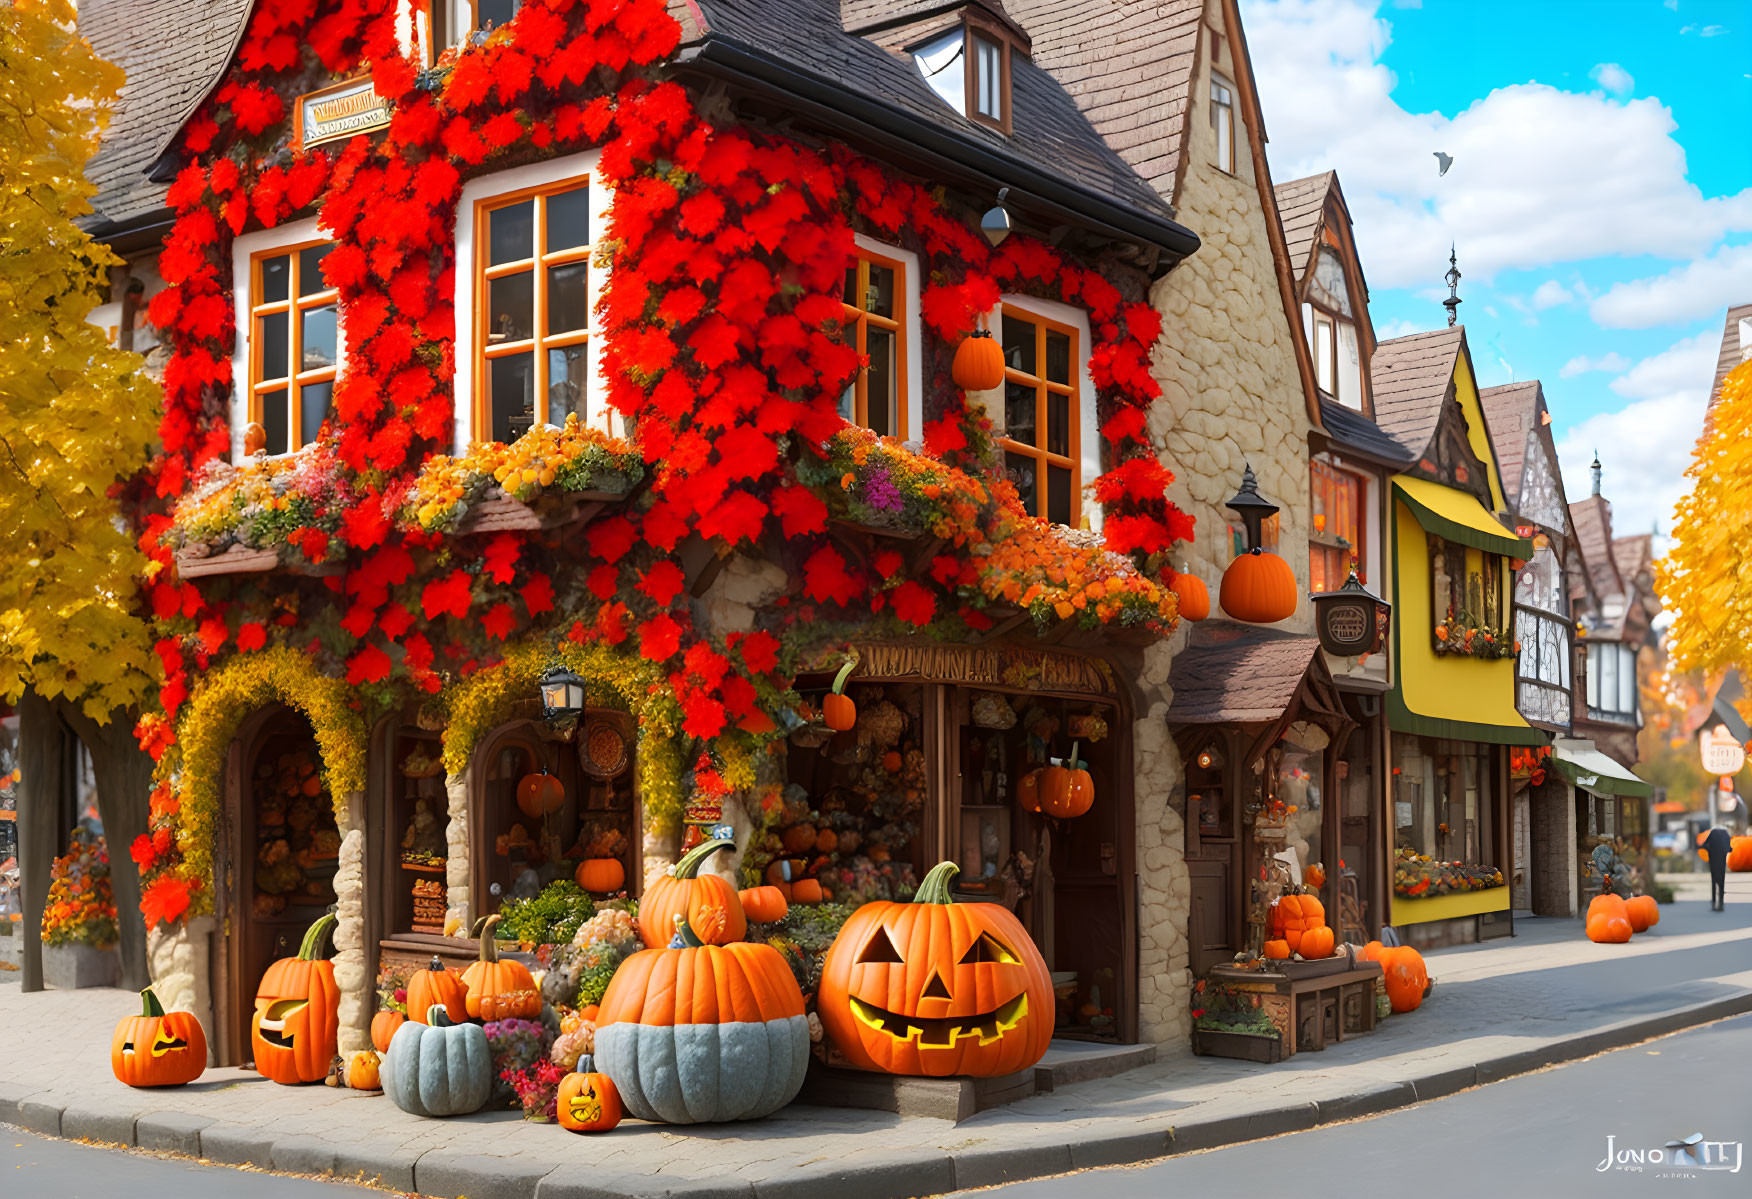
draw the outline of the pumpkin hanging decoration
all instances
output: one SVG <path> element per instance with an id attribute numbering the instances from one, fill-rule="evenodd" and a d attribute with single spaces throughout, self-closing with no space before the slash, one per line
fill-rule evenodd
<path id="1" fill-rule="evenodd" d="M 493 931 L 501 916 L 495 914 L 484 918 L 479 939 L 478 960 L 467 967 L 460 978 L 465 990 L 465 1010 L 469 1018 L 490 1022 L 510 1018 L 535 1019 L 540 1017 L 542 1001 L 539 989 L 529 969 L 519 961 L 499 959 Z"/>
<path id="2" fill-rule="evenodd" d="M 1184 563 L 1169 584 L 1169 588 L 1178 598 L 1178 610 L 1180 617 L 1193 622 L 1204 621 L 1210 614 L 1210 597 L 1206 584 L 1189 570 Z"/>
<path id="3" fill-rule="evenodd" d="M 516 790 L 516 801 L 519 808 L 529 818 L 539 820 L 556 811 L 565 803 L 565 789 L 559 779 L 544 768 L 539 772 L 526 775 L 518 782 Z"/>
<path id="4" fill-rule="evenodd" d="M 469 1018 L 466 1004 L 467 990 L 459 976 L 447 968 L 439 957 L 435 955 L 430 959 L 427 969 L 411 974 L 405 986 L 409 1021 L 417 1023 L 425 1023 L 425 1014 L 434 1005 L 444 1006 L 452 1022 L 461 1023 Z"/>
<path id="5" fill-rule="evenodd" d="M 692 925 L 702 930 L 701 939 L 714 944 L 723 944 L 742 940 L 746 933 L 746 918 L 733 883 L 714 875 L 698 875 L 699 867 L 711 854 L 734 848 L 734 841 L 726 836 L 703 842 L 689 851 L 667 872 L 649 884 L 639 906 L 639 930 L 648 949 L 666 946 L 673 934 L 675 916 L 686 916 Z M 721 909 L 723 913 L 721 929 L 707 932 L 717 921 L 705 915 L 711 909 Z"/>
<path id="6" fill-rule="evenodd" d="M 674 1123 L 720 1122 L 761 1118 L 788 1104 L 801 1088 L 810 1056 L 809 1030 L 801 992 L 783 956 L 769 944 L 707 944 L 694 934 L 687 916 L 674 916 L 675 944 L 636 952 L 618 967 L 599 1006 L 595 1040 L 597 1069 L 610 1077 L 626 1111 L 639 1118 Z"/>
<path id="7" fill-rule="evenodd" d="M 195 1014 L 181 1011 L 166 1013 L 151 987 L 141 990 L 142 1012 L 137 1016 L 125 1016 L 116 1026 L 112 1040 L 111 1058 L 112 1070 L 117 1080 L 131 1087 L 144 1088 L 182 1085 L 195 1080 L 203 1073 L 207 1063 L 207 1048 L 204 1030 Z"/>
<path id="8" fill-rule="evenodd" d="M 596 1132 L 612 1130 L 622 1120 L 622 1107 L 618 1092 L 611 1078 L 595 1069 L 593 1055 L 586 1054 L 580 1057 L 577 1070 L 561 1079 L 557 1094 L 557 1120 L 561 1127 L 574 1132 Z"/>
<path id="9" fill-rule="evenodd" d="M 1037 788 L 1039 810 L 1048 816 L 1064 819 L 1076 818 L 1087 813 L 1092 806 L 1094 798 L 1093 784 L 1087 769 L 1087 763 L 1077 760 L 1078 743 L 1073 743 L 1071 754 L 1066 759 L 1051 759 L 1051 764 L 1042 771 Z"/>
<path id="10" fill-rule="evenodd" d="M 835 678 L 830 692 L 823 697 L 822 708 L 823 720 L 829 729 L 838 732 L 847 732 L 853 729 L 856 723 L 857 711 L 855 703 L 844 691 L 845 684 L 859 661 L 858 655 L 854 653 L 848 657 Z"/>
<path id="11" fill-rule="evenodd" d="M 380 1054 L 387 1051 L 388 1046 L 396 1030 L 408 1019 L 404 1013 L 386 1008 L 377 1012 L 373 1018 L 370 1030 L 373 1046 Z"/>
<path id="12" fill-rule="evenodd" d="M 612 893 L 623 889 L 625 884 L 625 868 L 618 858 L 588 858 L 581 861 L 575 872 L 575 881 L 584 891 L 601 894 Z"/>
<path id="13" fill-rule="evenodd" d="M 753 923 L 768 924 L 782 920 L 788 913 L 788 902 L 784 891 L 773 884 L 739 890 L 738 896 L 748 920 Z"/>
<path id="14" fill-rule="evenodd" d="M 296 956 L 275 961 L 264 974 L 258 987 L 251 1023 L 251 1042 L 257 1071 L 282 1085 L 322 1082 L 327 1075 L 337 1049 L 339 992 L 333 962 L 321 956 L 323 945 L 338 919 L 331 911 L 309 926 Z"/>
<path id="15" fill-rule="evenodd" d="M 472 1113 L 484 1106 L 491 1094 L 494 1077 L 492 1054 L 484 1029 L 478 1024 L 453 1022 L 442 1004 L 434 1004 L 424 1014 L 424 1021 L 410 1021 L 399 1028 L 381 1062 L 380 1075 L 384 1091 L 396 1107 L 411 1114 L 428 1118 Z"/>
<path id="16" fill-rule="evenodd" d="M 817 1010 L 829 1038 L 851 1065 L 866 1070 L 912 1076 L 1002 1076 L 1033 1066 L 1047 1050 L 1053 1032 L 1054 994 L 1046 963 L 1019 920 L 1000 904 L 954 902 L 949 885 L 959 867 L 948 861 L 932 869 L 910 902 L 870 902 L 854 910 L 824 958 Z"/>
<path id="17" fill-rule="evenodd" d="M 1279 512 L 1279 508 L 1258 494 L 1256 477 L 1247 464 L 1239 492 L 1224 505 L 1241 517 L 1246 535 L 1246 551 L 1236 556 L 1225 571 L 1220 584 L 1219 601 L 1224 611 L 1237 620 L 1253 623 L 1275 623 L 1293 616 L 1300 598 L 1294 570 L 1284 559 L 1265 550 L 1262 535 L 1263 521 Z"/>
<path id="18" fill-rule="evenodd" d="M 952 378 L 957 386 L 967 391 L 987 391 L 1001 386 L 1005 379 L 1005 362 L 1003 349 L 988 330 L 978 328 L 961 341 L 956 350 L 952 366 Z"/>

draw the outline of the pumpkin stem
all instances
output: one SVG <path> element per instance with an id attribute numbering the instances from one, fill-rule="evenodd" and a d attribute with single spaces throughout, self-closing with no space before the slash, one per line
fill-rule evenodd
<path id="1" fill-rule="evenodd" d="M 684 948 L 703 948 L 705 944 L 693 931 L 685 915 L 677 914 L 674 918 L 677 938 Z"/>
<path id="2" fill-rule="evenodd" d="M 678 861 L 672 872 L 672 877 L 684 880 L 696 878 L 699 867 L 706 858 L 715 853 L 725 849 L 734 849 L 736 843 L 731 839 L 722 838 L 704 842 L 689 851 Z"/>
<path id="3" fill-rule="evenodd" d="M 310 926 L 303 938 L 297 959 L 306 961 L 323 960 L 326 956 L 322 951 L 327 935 L 338 923 L 336 914 L 332 911 L 326 913 Z"/>
<path id="4" fill-rule="evenodd" d="M 833 694 L 844 694 L 843 689 L 851 674 L 859 662 L 860 657 L 857 651 L 851 652 L 835 678 L 832 688 Z"/>
<path id="5" fill-rule="evenodd" d="M 442 1004 L 434 1004 L 429 1007 L 427 1023 L 433 1027 L 455 1027 L 456 1023 L 448 1015 L 446 1007 Z"/>
<path id="6" fill-rule="evenodd" d="M 957 863 L 945 861 L 932 868 L 919 887 L 912 900 L 913 903 L 922 904 L 949 905 L 954 902 L 950 889 L 950 881 L 961 872 Z"/>
<path id="7" fill-rule="evenodd" d="M 500 922 L 500 914 L 494 914 L 487 917 L 482 921 L 479 937 L 479 962 L 491 964 L 497 962 L 496 940 L 493 931 L 494 926 Z"/>
<path id="8" fill-rule="evenodd" d="M 1078 761 L 1078 750 L 1081 743 L 1074 741 L 1070 756 L 1065 764 L 1068 769 L 1074 770 L 1083 769 L 1083 764 Z"/>
<path id="9" fill-rule="evenodd" d="M 142 1016 L 149 1018 L 159 1018 L 165 1016 L 165 1011 L 150 985 L 141 991 L 143 1007 Z"/>

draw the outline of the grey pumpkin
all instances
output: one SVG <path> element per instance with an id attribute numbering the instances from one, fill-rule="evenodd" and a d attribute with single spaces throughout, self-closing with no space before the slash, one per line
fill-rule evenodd
<path id="1" fill-rule="evenodd" d="M 420 1117 L 438 1117 L 476 1112 L 487 1102 L 493 1083 L 492 1055 L 483 1028 L 473 1023 L 452 1023 L 441 1004 L 429 1009 L 429 1024 L 405 1023 L 396 1032 L 382 1061 L 381 1078 L 385 1093 L 398 1108 Z"/>

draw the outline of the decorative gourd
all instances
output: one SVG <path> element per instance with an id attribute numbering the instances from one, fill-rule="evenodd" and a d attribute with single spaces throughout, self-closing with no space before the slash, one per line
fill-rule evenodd
<path id="1" fill-rule="evenodd" d="M 1299 601 L 1299 591 L 1293 569 L 1287 561 L 1275 554 L 1257 548 L 1236 557 L 1224 572 L 1221 583 L 1219 601 L 1224 611 L 1237 620 L 1253 623 L 1276 623 L 1294 615 Z"/>
<path id="2" fill-rule="evenodd" d="M 1382 965 L 1385 986 L 1392 1010 L 1397 1013 L 1411 1012 L 1420 1006 L 1428 984 L 1427 970 L 1421 955 L 1416 949 L 1406 946 L 1381 949 L 1379 959 Z"/>
<path id="3" fill-rule="evenodd" d="M 377 1052 L 370 1050 L 360 1050 L 346 1056 L 344 1066 L 343 1081 L 348 1088 L 357 1090 L 374 1091 L 381 1089 L 380 1057 Z"/>
<path id="4" fill-rule="evenodd" d="M 1630 941 L 1634 931 L 1624 900 L 1614 894 L 1606 893 L 1595 897 L 1590 903 L 1586 918 L 1585 931 L 1589 940 L 1598 943 L 1620 944 Z"/>
<path id="5" fill-rule="evenodd" d="M 271 1080 L 287 1085 L 321 1082 L 327 1075 L 337 1047 L 339 993 L 332 962 L 320 956 L 326 938 L 338 920 L 332 911 L 319 918 L 307 931 L 296 956 L 275 961 L 264 974 L 258 987 L 251 1023 L 251 1039 L 256 1069 Z"/>
<path id="6" fill-rule="evenodd" d="M 544 769 L 539 772 L 526 775 L 520 780 L 516 789 L 516 801 L 519 808 L 527 817 L 538 820 L 558 810 L 564 804 L 565 792 L 563 784 Z"/>
<path id="7" fill-rule="evenodd" d="M 824 827 L 818 830 L 814 847 L 817 852 L 825 854 L 836 852 L 838 846 L 838 835 L 832 828 Z"/>
<path id="8" fill-rule="evenodd" d="M 381 1082 L 388 1097 L 401 1110 L 423 1117 L 438 1117 L 471 1113 L 480 1109 L 490 1097 L 494 1076 L 492 1053 L 483 1028 L 477 1024 L 453 1022 L 442 1004 L 433 1004 L 419 1023 L 411 1020 L 397 1031 L 380 1065 Z"/>
<path id="9" fill-rule="evenodd" d="M 479 940 L 478 959 L 464 970 L 461 981 L 465 989 L 465 1010 L 469 1018 L 490 1022 L 508 1018 L 539 1019 L 542 1005 L 540 991 L 529 969 L 518 961 L 498 959 L 493 929 L 501 918 L 496 914 L 485 918 Z"/>
<path id="10" fill-rule="evenodd" d="M 1197 623 L 1207 618 L 1210 612 L 1210 598 L 1207 586 L 1203 581 L 1183 568 L 1169 584 L 1169 589 L 1179 598 L 1178 609 L 1181 618 Z"/>
<path id="11" fill-rule="evenodd" d="M 1313 862 L 1305 869 L 1303 877 L 1306 885 L 1315 890 L 1323 888 L 1326 881 L 1326 875 L 1323 865 L 1318 862 Z"/>
<path id="12" fill-rule="evenodd" d="M 1328 926 L 1323 925 L 1303 932 L 1297 951 L 1304 959 L 1313 960 L 1322 959 L 1332 956 L 1336 941 L 1333 930 Z"/>
<path id="13" fill-rule="evenodd" d="M 854 701 L 844 693 L 844 686 L 858 660 L 854 655 L 846 661 L 836 676 L 830 693 L 824 696 L 822 706 L 823 719 L 828 728 L 836 732 L 847 732 L 855 727 L 857 711 Z"/>
<path id="14" fill-rule="evenodd" d="M 1652 895 L 1639 895 L 1626 902 L 1626 908 L 1631 917 L 1634 932 L 1643 932 L 1659 923 L 1660 916 L 1658 903 Z"/>
<path id="15" fill-rule="evenodd" d="M 1280 939 L 1267 939 L 1263 945 L 1263 956 L 1269 960 L 1286 960 L 1292 955 L 1286 940 Z"/>
<path id="16" fill-rule="evenodd" d="M 413 972 L 405 985 L 410 1022 L 424 1023 L 426 1012 L 434 1005 L 444 1006 L 453 1023 L 461 1023 L 469 1018 L 466 1004 L 467 990 L 459 976 L 447 968 L 439 957 L 433 955 L 426 970 Z"/>
<path id="17" fill-rule="evenodd" d="M 999 904 L 954 902 L 948 886 L 959 867 L 945 861 L 928 874 L 910 903 L 870 902 L 855 909 L 825 955 L 816 1011 L 837 1050 L 856 1068 L 902 1075 L 993 1077 L 1024 1070 L 1039 1061 L 1051 1041 L 1055 1006 L 1051 979 L 1042 956 L 1017 918 Z"/>
<path id="18" fill-rule="evenodd" d="M 1022 775 L 1017 784 L 1017 801 L 1025 811 L 1038 813 L 1042 811 L 1039 789 L 1043 768 L 1037 768 Z"/>
<path id="19" fill-rule="evenodd" d="M 823 902 L 825 896 L 819 880 L 814 878 L 803 878 L 791 884 L 790 900 L 802 904 Z"/>
<path id="20" fill-rule="evenodd" d="M 112 1040 L 111 1058 L 112 1070 L 117 1080 L 131 1087 L 144 1088 L 183 1085 L 202 1075 L 207 1063 L 207 1048 L 204 1030 L 195 1014 L 181 1011 L 166 1013 L 151 986 L 141 990 L 142 1012 L 139 1016 L 125 1016 L 116 1026 Z"/>
<path id="21" fill-rule="evenodd" d="M 379 1053 L 385 1052 L 395 1032 L 407 1019 L 405 1014 L 389 1009 L 384 1009 L 377 1012 L 372 1021 L 371 1028 L 371 1037 L 374 1046 Z"/>
<path id="22" fill-rule="evenodd" d="M 575 882 L 586 891 L 596 893 L 608 893 L 621 890 L 625 883 L 625 868 L 619 860 L 614 858 L 594 858 L 581 861 L 575 873 Z"/>
<path id="23" fill-rule="evenodd" d="M 707 945 L 694 935 L 686 917 L 676 916 L 673 923 L 678 945 L 641 951 L 626 959 L 615 972 L 597 1014 L 595 1063 L 613 1081 L 624 1109 L 638 1118 L 676 1123 L 718 1122 L 760 1118 L 788 1104 L 801 1088 L 811 1051 L 802 994 L 783 956 L 768 944 Z"/>
<path id="24" fill-rule="evenodd" d="M 1051 764 L 1043 770 L 1038 785 L 1039 809 L 1049 816 L 1060 818 L 1075 818 L 1087 813 L 1093 804 L 1094 796 L 1093 783 L 1086 768 L 1087 764 L 1076 759 L 1078 744 L 1074 743 L 1069 757 L 1065 759 L 1053 759 Z"/>
<path id="25" fill-rule="evenodd" d="M 988 330 L 979 329 L 964 338 L 956 349 L 952 366 L 952 378 L 957 386 L 968 391 L 987 391 L 1003 385 L 1005 378 L 1005 360 L 1002 348 Z"/>
<path id="26" fill-rule="evenodd" d="M 702 931 L 701 939 L 710 943 L 721 944 L 742 940 L 746 933 L 746 919 L 735 889 L 731 883 L 715 875 L 698 875 L 699 868 L 706 858 L 717 852 L 734 848 L 734 841 L 727 839 L 714 839 L 700 844 L 683 856 L 675 866 L 648 885 L 639 906 L 639 926 L 642 939 L 648 948 L 660 948 L 667 945 L 673 934 L 675 916 L 686 915 L 690 924 L 703 930 L 716 923 L 703 917 L 709 908 L 723 909 L 724 917 L 721 930 L 708 934 Z"/>
<path id="27" fill-rule="evenodd" d="M 588 1054 L 580 1057 L 577 1071 L 566 1076 L 560 1082 L 557 1094 L 557 1120 L 561 1127 L 574 1132 L 595 1132 L 612 1130 L 622 1119 L 622 1107 L 617 1089 L 611 1078 L 595 1070 L 593 1056 Z"/>
<path id="28" fill-rule="evenodd" d="M 1325 927 L 1326 919 L 1323 905 L 1317 896 L 1303 893 L 1284 895 L 1271 907 L 1268 931 L 1286 941 L 1293 953 L 1302 953 L 1304 957 L 1311 956 L 1302 949 L 1302 939 L 1308 932 Z M 1332 951 L 1329 943 L 1326 955 Z"/>
<path id="29" fill-rule="evenodd" d="M 782 919 L 788 914 L 788 904 L 784 891 L 772 884 L 740 890 L 738 896 L 748 920 L 755 923 L 768 924 Z"/>

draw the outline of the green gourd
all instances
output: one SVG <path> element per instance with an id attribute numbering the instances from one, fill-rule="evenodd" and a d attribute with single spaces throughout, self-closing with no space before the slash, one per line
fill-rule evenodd
<path id="1" fill-rule="evenodd" d="M 409 1021 L 397 1030 L 382 1061 L 381 1079 L 385 1093 L 399 1109 L 425 1118 L 473 1113 L 481 1108 L 490 1097 L 494 1076 L 491 1051 L 484 1030 L 477 1024 L 452 1022 L 442 1005 L 434 1005 L 429 1009 L 427 1025 Z"/>

